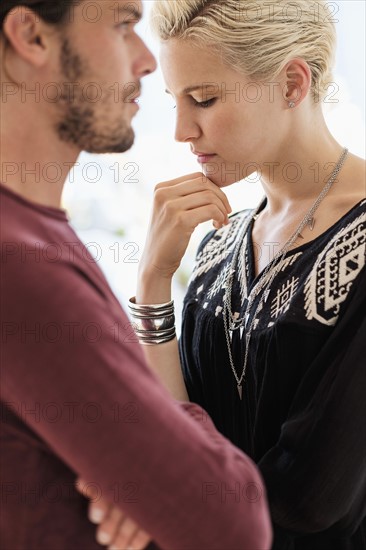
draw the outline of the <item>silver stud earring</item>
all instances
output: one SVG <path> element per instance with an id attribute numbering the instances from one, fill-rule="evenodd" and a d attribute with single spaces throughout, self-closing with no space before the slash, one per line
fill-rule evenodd
<path id="1" fill-rule="evenodd" d="M 289 108 L 294 108 L 296 106 L 295 102 L 291 101 L 288 103 Z"/>

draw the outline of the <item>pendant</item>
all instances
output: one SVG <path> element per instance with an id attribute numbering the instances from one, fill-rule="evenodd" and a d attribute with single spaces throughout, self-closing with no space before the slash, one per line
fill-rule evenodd
<path id="1" fill-rule="evenodd" d="M 304 239 L 303 235 L 300 233 L 298 235 L 299 238 Z"/>
<path id="2" fill-rule="evenodd" d="M 264 295 L 264 302 L 266 303 L 268 299 L 270 293 L 270 289 L 266 289 L 268 290 L 265 290 Z"/>
<path id="3" fill-rule="evenodd" d="M 308 222 L 309 227 L 311 231 L 313 231 L 315 224 L 315 220 L 313 216 Z"/>
<path id="4" fill-rule="evenodd" d="M 237 384 L 237 388 L 240 400 L 242 400 L 242 386 L 241 384 Z"/>
<path id="5" fill-rule="evenodd" d="M 234 331 L 229 329 L 229 335 L 231 344 L 232 344 L 233 332 Z"/>
<path id="6" fill-rule="evenodd" d="M 244 326 L 240 326 L 240 339 L 242 339 L 244 328 Z"/>

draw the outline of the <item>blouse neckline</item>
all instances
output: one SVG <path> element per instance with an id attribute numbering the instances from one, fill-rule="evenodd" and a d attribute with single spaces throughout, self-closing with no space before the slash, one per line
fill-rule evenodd
<path id="1" fill-rule="evenodd" d="M 342 223 L 344 219 L 351 215 L 353 211 L 357 209 L 362 203 L 366 201 L 366 198 L 363 198 L 346 212 L 346 213 L 327 229 L 319 235 L 310 241 L 291 249 L 285 254 L 284 259 L 308 249 L 319 241 L 323 239 L 330 233 L 334 231 L 337 226 Z M 273 263 L 273 259 L 259 272 L 257 276 L 254 275 L 254 251 L 252 235 L 254 220 L 253 217 L 248 227 L 247 232 L 248 269 L 248 287 L 250 291 L 262 276 L 265 270 L 269 265 Z M 258 214 L 264 209 L 267 203 L 267 198 L 265 197 L 258 210 Z"/>

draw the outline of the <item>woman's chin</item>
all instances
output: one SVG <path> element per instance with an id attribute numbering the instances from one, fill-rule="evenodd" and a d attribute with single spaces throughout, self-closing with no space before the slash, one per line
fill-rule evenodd
<path id="1" fill-rule="evenodd" d="M 223 188 L 231 185 L 241 180 L 237 179 L 234 175 L 226 174 L 228 175 L 218 174 L 213 174 L 209 172 L 211 171 L 206 171 L 204 167 L 203 168 L 203 172 L 208 179 L 213 183 L 220 188 Z"/>
<path id="2" fill-rule="evenodd" d="M 240 165 L 235 163 L 236 169 L 233 169 L 233 165 L 226 167 L 225 162 L 217 163 L 219 162 L 209 162 L 202 165 L 202 170 L 206 177 L 210 179 L 214 184 L 221 188 L 231 185 L 241 180 L 241 175 L 238 169 Z"/>

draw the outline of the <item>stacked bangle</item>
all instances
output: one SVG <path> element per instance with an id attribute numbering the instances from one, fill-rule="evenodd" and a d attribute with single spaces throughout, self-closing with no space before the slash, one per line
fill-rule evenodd
<path id="1" fill-rule="evenodd" d="M 137 305 L 134 297 L 130 299 L 128 304 L 131 316 L 134 322 L 134 329 L 140 343 L 144 345 L 151 345 L 162 344 L 168 342 L 176 337 L 175 327 L 174 304 L 174 300 L 163 304 L 149 305 Z"/>

